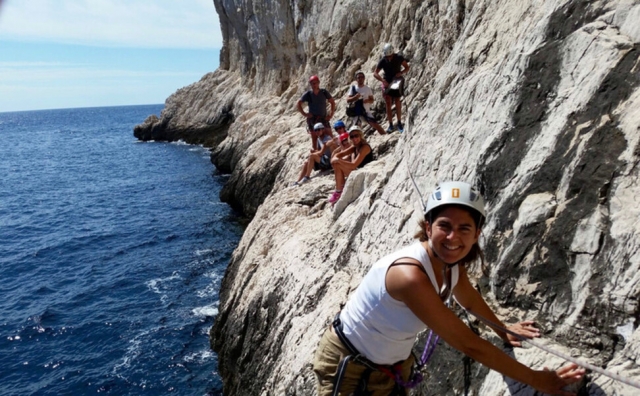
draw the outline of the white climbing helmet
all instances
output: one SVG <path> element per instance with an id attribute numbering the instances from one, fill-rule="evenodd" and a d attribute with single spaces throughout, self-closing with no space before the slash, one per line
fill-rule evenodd
<path id="1" fill-rule="evenodd" d="M 428 214 L 434 209 L 440 206 L 454 204 L 469 207 L 477 212 L 482 216 L 477 227 L 480 227 L 486 217 L 486 212 L 484 206 L 484 200 L 480 193 L 468 183 L 456 181 L 442 183 L 432 192 L 428 198 L 426 206 L 424 211 L 425 219 L 428 219 Z"/>
<path id="2" fill-rule="evenodd" d="M 392 44 L 388 43 L 386 43 L 383 48 L 383 52 L 384 56 L 388 56 L 393 54 L 394 53 L 394 49 Z"/>

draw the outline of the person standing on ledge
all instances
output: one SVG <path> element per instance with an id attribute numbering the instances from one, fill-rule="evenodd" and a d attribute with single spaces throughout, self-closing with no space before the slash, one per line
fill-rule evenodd
<path id="1" fill-rule="evenodd" d="M 479 260 L 483 263 L 483 256 L 478 240 L 486 217 L 483 197 L 469 184 L 462 182 L 448 182 L 442 184 L 429 196 L 417 236 L 419 241 L 381 259 L 375 263 L 321 339 L 312 365 L 318 381 L 319 396 L 338 395 L 406 395 L 406 387 L 415 386 L 422 378 L 411 371 L 414 361 L 412 350 L 416 335 L 427 327 L 451 346 L 484 365 L 508 377 L 548 394 L 571 395 L 564 387 L 580 380 L 585 371 L 574 364 L 569 364 L 555 371 L 530 369 L 474 333 L 448 306 L 452 297 L 464 308 L 487 319 L 497 325 L 493 329 L 504 341 L 514 346 L 520 346 L 519 339 L 497 327 L 504 326 L 470 282 L 468 266 Z M 506 327 L 509 331 L 527 338 L 540 337 L 539 331 L 529 320 Z M 428 359 L 426 351 L 417 367 L 421 368 Z"/>
<path id="2" fill-rule="evenodd" d="M 315 150 L 321 149 L 317 146 L 317 136 L 313 133 L 315 124 L 319 122 L 323 124 L 331 136 L 333 136 L 331 130 L 329 122 L 334 114 L 336 105 L 332 95 L 325 89 L 320 87 L 320 80 L 318 76 L 314 75 L 309 78 L 309 82 L 311 89 L 304 93 L 297 103 L 297 109 L 307 119 L 307 131 L 311 135 L 312 145 L 312 149 Z M 332 107 L 328 115 L 326 106 L 327 100 Z M 309 107 L 307 113 L 302 108 L 305 101 Z"/>
<path id="3" fill-rule="evenodd" d="M 402 123 L 402 109 L 401 98 L 404 94 L 404 75 L 409 71 L 410 67 L 406 60 L 402 55 L 394 53 L 394 48 L 390 43 L 386 43 L 383 48 L 383 57 L 379 62 L 373 75 L 378 80 L 382 83 L 383 97 L 385 101 L 387 117 L 389 124 L 387 131 L 389 133 L 394 131 L 392 108 L 392 100 L 395 104 L 397 120 L 398 120 L 397 127 L 400 132 L 404 132 L 404 127 Z M 389 89 L 395 81 L 399 86 L 397 89 Z M 384 78 L 379 74 L 381 70 L 384 72 Z"/>

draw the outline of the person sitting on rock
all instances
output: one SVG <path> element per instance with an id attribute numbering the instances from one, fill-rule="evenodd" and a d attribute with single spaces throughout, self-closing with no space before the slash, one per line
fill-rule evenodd
<path id="1" fill-rule="evenodd" d="M 331 160 L 332 152 L 337 150 L 337 144 L 330 135 L 326 134 L 326 129 L 323 123 L 316 123 L 313 131 L 316 136 L 320 149 L 316 150 L 311 150 L 309 156 L 301 168 L 298 180 L 291 185 L 297 186 L 305 183 L 310 180 L 310 175 L 313 170 L 331 170 Z"/>
<path id="2" fill-rule="evenodd" d="M 453 298 L 461 306 L 493 323 L 491 327 L 504 342 L 514 346 L 521 346 L 521 338 L 540 337 L 540 333 L 532 321 L 525 321 L 506 326 L 499 320 L 471 282 L 472 272 L 469 267 L 478 261 L 483 262 L 483 254 L 478 241 L 486 217 L 483 196 L 467 182 L 445 182 L 430 194 L 424 209 L 416 242 L 376 261 L 321 338 L 312 366 L 318 381 L 318 395 L 405 395 L 408 387 L 417 385 L 422 378 L 420 372 L 438 343 L 438 337 L 476 361 L 514 380 L 532 386 L 543 394 L 573 395 L 563 387 L 581 380 L 585 372 L 575 364 L 568 364 L 556 370 L 534 370 L 522 364 L 472 331 L 449 307 Z M 411 375 L 414 358 L 412 351 L 417 334 L 428 327 L 437 336 L 432 344 L 429 336 L 425 350 Z"/>
<path id="3" fill-rule="evenodd" d="M 331 94 L 325 89 L 320 87 L 320 79 L 315 74 L 309 78 L 309 82 L 311 89 L 304 93 L 297 103 L 297 109 L 302 115 L 306 117 L 308 130 L 311 135 L 312 145 L 312 149 L 317 150 L 317 137 L 313 132 L 314 125 L 319 122 L 324 124 L 325 128 L 331 133 L 329 121 L 333 117 L 335 110 L 335 102 Z M 330 103 L 331 109 L 329 114 L 327 114 L 327 101 Z M 306 101 L 309 110 L 304 112 L 303 105 Z"/>
<path id="4" fill-rule="evenodd" d="M 366 142 L 362 130 L 356 124 L 349 129 L 349 137 L 353 146 L 346 149 L 341 150 L 334 155 L 331 160 L 331 164 L 333 168 L 336 182 L 336 189 L 329 198 L 329 202 L 333 204 L 340 198 L 345 184 L 346 179 L 353 170 L 364 166 L 373 160 L 373 154 L 370 145 Z"/>
<path id="5" fill-rule="evenodd" d="M 347 100 L 347 102 L 353 105 L 355 124 L 360 125 L 360 120 L 363 119 L 373 128 L 377 130 L 383 136 L 385 133 L 384 129 L 377 123 L 370 110 L 371 105 L 374 101 L 373 91 L 365 83 L 365 75 L 363 71 L 360 70 L 355 73 L 356 84 L 351 86 Z"/>
<path id="6" fill-rule="evenodd" d="M 333 151 L 331 159 L 335 158 L 340 151 L 348 149 L 352 147 L 351 143 L 349 140 L 349 133 L 347 132 L 343 132 L 345 133 L 340 134 L 338 138 L 339 138 L 339 143 L 340 143 L 339 147 L 335 150 Z"/>
<path id="7" fill-rule="evenodd" d="M 341 134 L 346 133 L 346 124 L 341 120 L 339 120 L 335 122 L 333 127 L 338 135 L 343 135 Z"/>
<path id="8" fill-rule="evenodd" d="M 410 68 L 406 60 L 402 55 L 394 53 L 394 48 L 389 42 L 383 46 L 383 57 L 379 62 L 373 75 L 376 79 L 380 81 L 382 85 L 383 97 L 385 101 L 387 117 L 389 124 L 387 131 L 389 133 L 394 131 L 392 108 L 392 100 L 395 104 L 396 112 L 398 122 L 397 127 L 400 132 L 404 132 L 404 127 L 402 123 L 402 109 L 401 98 L 404 94 L 404 79 L 403 75 L 407 73 Z M 391 91 L 389 89 L 391 85 L 395 80 L 399 80 L 399 89 Z M 384 78 L 379 75 L 381 69 L 384 73 Z"/>

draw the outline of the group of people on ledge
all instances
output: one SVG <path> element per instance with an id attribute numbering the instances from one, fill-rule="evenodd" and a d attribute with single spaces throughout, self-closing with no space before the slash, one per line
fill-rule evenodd
<path id="1" fill-rule="evenodd" d="M 371 147 L 367 142 L 361 128 L 357 125 L 353 125 L 347 133 L 345 123 L 341 119 L 333 125 L 338 135 L 337 141 L 322 123 L 316 123 L 313 128 L 312 135 L 317 143 L 317 149 L 311 149 L 309 157 L 303 164 L 297 181 L 292 184 L 296 186 L 308 182 L 313 170 L 323 171 L 333 169 L 336 183 L 336 188 L 329 198 L 329 202 L 333 204 L 341 197 L 346 179 L 353 170 L 364 166 L 373 160 L 373 153 Z"/>
<path id="2" fill-rule="evenodd" d="M 366 74 L 360 70 L 355 73 L 355 83 L 350 87 L 347 99 L 348 106 L 347 116 L 351 118 L 352 125 L 347 133 L 345 123 L 340 119 L 332 125 L 338 135 L 335 139 L 329 122 L 335 116 L 336 104 L 334 98 L 325 88 L 321 88 L 319 76 L 314 75 L 309 78 L 311 89 L 305 92 L 297 103 L 297 109 L 306 118 L 308 131 L 311 137 L 312 148 L 309 156 L 302 166 L 298 179 L 293 185 L 299 185 L 308 181 L 313 170 L 333 170 L 336 182 L 336 188 L 329 198 L 329 202 L 333 204 L 340 198 L 346 179 L 352 171 L 365 165 L 373 160 L 372 148 L 366 141 L 361 124 L 366 123 L 381 134 L 391 133 L 397 129 L 401 133 L 405 131 L 402 121 L 402 108 L 401 98 L 404 94 L 404 76 L 410 69 L 407 61 L 402 55 L 395 53 L 392 45 L 388 43 L 383 46 L 383 56 L 372 75 L 381 82 L 382 95 L 385 101 L 387 118 L 389 125 L 385 132 L 371 112 L 371 106 L 375 101 L 372 89 L 365 84 Z M 397 124 L 393 124 L 392 106 L 395 105 Z M 303 108 L 306 102 L 308 111 Z M 329 103 L 330 110 L 326 111 Z"/>

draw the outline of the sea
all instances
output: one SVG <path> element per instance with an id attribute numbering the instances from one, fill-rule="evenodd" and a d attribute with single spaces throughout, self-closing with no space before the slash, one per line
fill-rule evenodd
<path id="1" fill-rule="evenodd" d="M 159 115 L 163 105 L 148 105 L 0 113 L 0 395 L 75 395 L 96 394 L 119 395 L 222 395 L 216 355 L 210 348 L 208 333 L 218 312 L 219 287 L 230 257 L 244 230 L 242 219 L 227 205 L 219 201 L 219 193 L 227 177 L 218 173 L 210 162 L 208 149 L 183 143 L 141 142 L 133 137 L 133 127 L 151 114 Z"/>

